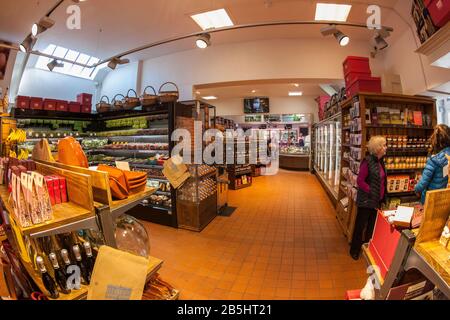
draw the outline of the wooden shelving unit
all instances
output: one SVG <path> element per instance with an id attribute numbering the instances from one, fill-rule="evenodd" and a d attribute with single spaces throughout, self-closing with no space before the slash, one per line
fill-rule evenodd
<path id="1" fill-rule="evenodd" d="M 359 102 L 359 116 L 355 116 L 352 120 L 357 118 L 361 118 L 361 131 L 353 130 L 352 126 L 343 128 L 342 141 L 346 141 L 346 134 L 362 134 L 362 139 L 361 146 L 354 145 L 349 148 L 361 148 L 361 159 L 356 162 L 353 166 L 357 167 L 365 156 L 367 152 L 367 143 L 371 136 L 378 135 L 407 135 L 415 137 L 422 137 L 429 138 L 436 123 L 436 112 L 435 101 L 429 98 L 391 94 L 360 93 L 345 102 L 342 106 L 342 122 L 345 117 L 350 116 L 350 110 L 354 105 L 355 102 Z M 388 107 L 394 109 L 420 111 L 430 117 L 432 122 L 430 127 L 406 125 L 366 123 L 366 110 L 371 110 L 377 107 Z M 349 202 L 348 213 L 345 214 L 336 206 L 337 215 L 338 219 L 349 242 L 351 242 L 357 213 L 357 206 L 355 201 L 350 197 Z M 416 168 L 414 169 L 409 169 L 387 170 L 387 174 L 410 173 L 422 172 L 422 168 Z M 345 160 L 343 156 L 344 151 L 348 151 L 348 147 L 342 151 L 341 158 L 341 168 L 349 167 L 353 174 L 357 174 L 356 170 L 352 170 L 351 160 Z M 403 155 L 408 156 L 424 156 L 425 150 L 421 149 L 416 152 L 411 151 L 406 154 L 399 153 L 399 156 Z M 340 188 L 339 192 L 338 203 L 343 198 L 348 196 L 344 189 Z M 403 194 L 390 194 L 387 196 L 398 197 L 415 195 L 408 192 Z M 401 150 L 387 150 L 395 153 Z M 343 173 L 340 179 L 345 179 Z"/>

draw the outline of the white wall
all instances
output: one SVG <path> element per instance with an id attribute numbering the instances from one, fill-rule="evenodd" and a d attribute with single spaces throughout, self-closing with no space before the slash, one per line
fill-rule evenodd
<path id="1" fill-rule="evenodd" d="M 77 94 L 82 93 L 89 93 L 95 96 L 96 92 L 95 83 L 92 81 L 66 75 L 43 70 L 28 66 L 25 70 L 19 87 L 19 95 L 40 97 L 71 101 L 76 101 Z"/>
<path id="2" fill-rule="evenodd" d="M 101 88 L 101 92 L 100 96 L 106 95 L 111 101 L 115 95 L 120 94 L 126 96 L 129 89 L 132 89 L 138 91 L 138 71 L 139 63 L 137 62 L 135 63 L 131 63 L 127 65 L 119 66 L 116 70 L 110 71 L 103 81 Z M 140 95 L 140 92 L 137 92 L 138 96 Z"/>
<path id="3" fill-rule="evenodd" d="M 231 81 L 254 80 L 264 79 L 311 78 L 343 79 L 342 63 L 348 55 L 369 56 L 371 50 L 366 42 L 353 42 L 347 47 L 339 47 L 333 37 L 322 39 L 288 39 L 268 40 L 212 46 L 204 50 L 195 49 L 143 61 L 142 74 L 142 87 L 153 85 L 157 91 L 162 83 L 169 81 L 175 82 L 179 87 L 181 100 L 192 100 L 192 89 L 194 85 Z M 114 92 L 124 91 L 123 82 L 130 81 L 128 86 L 135 83 L 135 77 L 139 71 L 133 66 L 128 69 L 121 68 L 109 73 L 104 82 L 102 93 L 110 95 Z M 383 71 L 383 62 L 378 59 L 372 59 L 371 66 L 374 75 L 381 75 Z"/>
<path id="4" fill-rule="evenodd" d="M 413 95 L 422 93 L 437 86 L 450 81 L 450 70 L 442 68 L 434 67 L 430 65 L 427 58 L 414 51 L 421 45 L 416 33 L 416 27 L 410 14 L 411 0 L 405 0 L 403 1 L 398 1 L 396 8 L 397 12 L 403 16 L 404 23 L 408 23 L 410 27 L 401 35 L 399 35 L 393 43 L 391 43 L 390 48 L 381 56 L 384 60 L 384 67 L 388 73 L 399 74 L 401 77 L 403 89 L 403 93 Z"/>
<path id="5" fill-rule="evenodd" d="M 317 104 L 314 99 L 316 98 L 307 96 L 303 97 L 269 97 L 270 105 L 270 114 L 310 113 L 313 114 L 313 117 L 317 122 L 318 118 L 317 112 L 318 112 Z M 234 99 L 226 99 L 209 102 L 216 107 L 216 112 L 218 116 L 237 115 L 243 115 L 244 107 L 243 98 L 238 98 Z"/>

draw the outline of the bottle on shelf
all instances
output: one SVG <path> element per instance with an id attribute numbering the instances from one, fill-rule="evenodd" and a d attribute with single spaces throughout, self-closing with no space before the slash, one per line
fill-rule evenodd
<path id="1" fill-rule="evenodd" d="M 48 292 L 50 297 L 54 299 L 56 299 L 59 297 L 59 293 L 57 289 L 57 286 L 55 282 L 52 277 L 48 274 L 43 258 L 41 256 L 37 256 L 36 259 L 36 263 L 41 273 L 42 281 L 44 286 Z"/>
<path id="2" fill-rule="evenodd" d="M 75 256 L 76 262 L 79 268 L 80 268 L 82 279 L 84 280 L 84 284 L 88 285 L 90 282 L 90 275 L 87 268 L 86 264 L 82 261 L 82 257 L 81 255 L 80 248 L 78 245 L 74 245 L 73 248 L 73 252 Z"/>
<path id="3" fill-rule="evenodd" d="M 91 278 L 95 263 L 95 260 L 93 256 L 92 248 L 90 242 L 84 242 L 84 247 L 86 255 L 86 265 L 88 270 L 89 276 L 89 278 Z"/>
<path id="4" fill-rule="evenodd" d="M 61 255 L 64 263 L 64 267 L 63 270 L 67 278 L 69 278 L 70 275 L 72 275 L 73 271 L 69 272 L 69 268 L 73 266 L 76 266 L 76 264 L 72 264 L 70 259 L 68 250 L 66 249 L 62 249 L 61 251 Z M 81 281 L 77 283 L 75 283 L 75 289 L 79 290 L 80 289 L 80 285 L 79 285 Z"/>
<path id="5" fill-rule="evenodd" d="M 63 294 L 68 294 L 72 291 L 68 288 L 67 283 L 67 278 L 65 274 L 61 269 L 56 255 L 55 253 L 50 253 L 49 258 L 52 263 L 53 269 L 54 269 L 55 279 L 60 289 Z"/>

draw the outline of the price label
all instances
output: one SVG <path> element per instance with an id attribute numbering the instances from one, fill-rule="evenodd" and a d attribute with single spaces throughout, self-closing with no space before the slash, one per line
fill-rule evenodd
<path id="1" fill-rule="evenodd" d="M 116 161 L 115 163 L 117 168 L 125 171 L 131 171 L 130 169 L 129 162 Z"/>

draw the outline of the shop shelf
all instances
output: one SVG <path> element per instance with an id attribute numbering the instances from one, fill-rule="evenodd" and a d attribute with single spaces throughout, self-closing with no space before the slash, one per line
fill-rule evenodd
<path id="1" fill-rule="evenodd" d="M 148 178 L 147 176 L 148 180 L 154 180 L 167 182 L 168 180 L 168 179 L 164 177 L 148 176 Z"/>
<path id="2" fill-rule="evenodd" d="M 428 150 L 426 149 L 411 149 L 405 148 L 407 149 L 391 149 L 387 151 L 387 156 L 393 156 L 412 155 L 424 155 L 428 154 Z"/>
<path id="3" fill-rule="evenodd" d="M 159 190 L 154 193 L 157 195 L 163 195 L 170 196 L 171 194 L 171 192 L 161 191 Z"/>
<path id="4" fill-rule="evenodd" d="M 159 271 L 162 266 L 163 262 L 162 260 L 152 257 L 149 258 L 149 263 L 147 273 L 147 277 L 146 282 L 147 282 Z"/>
<path id="5" fill-rule="evenodd" d="M 152 188 L 146 187 L 146 189 L 142 192 L 130 195 L 127 199 L 121 200 L 112 201 L 112 204 L 110 208 L 113 219 L 117 218 L 117 217 L 139 204 L 142 200 L 147 198 L 149 197 L 156 192 L 156 188 Z"/>
<path id="6" fill-rule="evenodd" d="M 387 172 L 388 174 L 393 173 L 411 173 L 420 172 L 424 170 L 424 168 L 415 168 L 413 169 L 387 169 Z"/>
<path id="7" fill-rule="evenodd" d="M 143 164 L 139 164 L 131 162 L 130 161 L 130 166 L 138 168 L 147 169 L 162 169 L 165 168 L 161 165 L 153 165 Z"/>
<path id="8" fill-rule="evenodd" d="M 52 235 L 59 233 L 75 231 L 83 229 L 98 229 L 94 213 L 90 210 L 81 207 L 71 202 L 67 202 L 53 206 L 53 219 L 44 223 L 27 227 L 21 227 L 17 222 L 16 224 L 23 235 L 33 237 L 40 237 Z M 7 188 L 4 186 L 0 186 L 0 196 L 6 210 L 10 213 L 10 217 L 15 220 L 12 207 L 9 202 L 9 194 Z"/>
<path id="9" fill-rule="evenodd" d="M 366 127 L 367 128 L 381 129 L 384 128 L 403 129 L 425 130 L 434 130 L 434 128 L 432 127 L 417 126 L 407 125 L 397 125 L 393 124 L 377 125 L 373 125 L 367 124 Z"/>
<path id="10" fill-rule="evenodd" d="M 198 177 L 202 179 L 207 178 L 213 176 L 217 175 L 216 174 L 216 170 L 215 170 L 213 171 L 212 171 L 203 175 L 202 175 Z"/>
<path id="11" fill-rule="evenodd" d="M 415 194 L 415 192 L 413 191 L 409 191 L 407 192 L 390 193 L 387 194 L 387 196 L 392 197 L 397 197 L 410 196 L 414 196 Z"/>
<path id="12" fill-rule="evenodd" d="M 230 185 L 230 189 L 232 190 L 236 190 L 243 189 L 249 187 L 251 187 L 252 183 L 248 183 L 250 184 L 245 184 L 240 186 Z"/>

